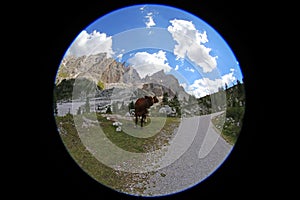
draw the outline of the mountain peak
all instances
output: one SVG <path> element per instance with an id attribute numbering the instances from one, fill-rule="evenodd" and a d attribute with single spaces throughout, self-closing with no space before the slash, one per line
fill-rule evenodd
<path id="1" fill-rule="evenodd" d="M 104 89 L 108 88 L 112 85 L 117 86 L 136 87 L 134 88 L 140 87 L 144 84 L 149 84 L 144 88 L 152 89 L 156 88 L 157 91 L 164 91 L 171 90 L 170 94 L 178 94 L 179 98 L 184 98 L 188 99 L 189 95 L 185 91 L 180 85 L 178 81 L 174 76 L 170 74 L 166 74 L 163 69 L 156 72 L 151 75 L 148 75 L 142 79 L 137 71 L 134 67 L 130 66 L 125 66 L 125 63 L 119 62 L 112 58 L 107 58 L 105 53 L 99 53 L 99 54 L 83 56 L 79 57 L 69 56 L 65 57 L 60 67 L 56 80 L 56 84 L 59 84 L 62 80 L 67 79 L 75 79 L 78 77 L 83 77 L 93 81 L 97 84 L 100 82 L 105 85 L 106 85 Z"/>

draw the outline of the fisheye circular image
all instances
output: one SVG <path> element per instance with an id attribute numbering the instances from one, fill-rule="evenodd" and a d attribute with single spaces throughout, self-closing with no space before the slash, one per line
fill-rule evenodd
<path id="1" fill-rule="evenodd" d="M 72 42 L 62 58 L 55 79 L 53 95 L 54 115 L 58 132 L 69 154 L 86 174 L 101 184 L 115 191 L 129 195 L 151 197 L 164 196 L 182 192 L 201 183 L 218 169 L 230 154 L 236 143 L 242 127 L 245 108 L 245 96 L 243 76 L 238 60 L 222 36 L 207 23 L 198 17 L 181 9 L 164 5 L 152 4 L 127 6 L 108 13 L 85 27 Z"/>

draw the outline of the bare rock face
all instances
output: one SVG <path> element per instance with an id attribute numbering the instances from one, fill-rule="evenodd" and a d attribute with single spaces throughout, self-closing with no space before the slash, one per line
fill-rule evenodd
<path id="1" fill-rule="evenodd" d="M 56 86 L 63 80 L 73 79 L 80 78 L 85 78 L 92 81 L 97 84 L 100 82 L 105 85 L 103 89 L 118 88 L 126 89 L 130 87 L 136 89 L 141 89 L 143 94 L 153 94 L 157 96 L 162 96 L 166 91 L 170 97 L 174 96 L 176 94 L 180 100 L 189 100 L 189 95 L 185 91 L 180 85 L 178 81 L 174 76 L 169 74 L 165 74 L 163 70 L 159 71 L 155 73 L 150 76 L 148 75 L 142 79 L 141 78 L 136 70 L 131 66 L 125 66 L 125 63 L 119 62 L 112 58 L 107 57 L 106 53 L 101 53 L 93 55 L 86 55 L 78 57 L 72 56 L 70 55 L 65 57 L 61 63 L 56 79 Z M 140 96 L 140 94 L 136 94 L 135 96 Z"/>
<path id="2" fill-rule="evenodd" d="M 170 93 L 169 94 L 170 96 L 174 96 L 176 93 L 180 101 L 181 100 L 188 100 L 190 95 L 189 94 L 185 92 L 184 88 L 181 86 L 180 85 L 178 81 L 174 76 L 170 74 L 165 74 L 162 70 L 155 73 L 150 76 L 147 75 L 144 79 L 143 81 L 146 83 L 150 83 L 155 89 L 155 90 L 159 90 L 159 88 L 161 88 L 159 93 L 164 92 Z"/>
<path id="3" fill-rule="evenodd" d="M 142 83 L 142 79 L 140 77 L 138 73 L 133 67 L 129 66 L 125 68 L 125 72 L 123 76 L 123 82 L 129 84 L 137 84 Z"/>
<path id="4" fill-rule="evenodd" d="M 171 89 L 159 84 L 155 83 L 147 83 L 143 84 L 143 85 L 142 89 L 149 92 L 153 92 L 155 94 L 153 95 L 159 96 L 163 96 L 164 93 L 169 93 L 167 94 L 171 97 L 174 97 L 175 95 L 175 94 Z"/>
<path id="5" fill-rule="evenodd" d="M 58 73 L 56 79 L 56 84 L 60 83 L 63 79 L 74 79 L 78 77 L 82 77 L 90 79 L 97 83 L 99 81 L 107 84 L 114 83 L 141 83 L 141 79 L 139 75 L 135 69 L 131 67 L 126 67 L 124 63 L 118 62 L 112 58 L 107 58 L 106 53 L 98 53 L 100 54 L 93 55 L 76 57 L 72 56 L 66 56 L 60 65 Z"/>
<path id="6" fill-rule="evenodd" d="M 112 62 L 107 65 L 102 67 L 104 68 L 102 73 L 101 74 L 101 81 L 105 83 L 122 83 L 123 81 L 124 70 L 124 66 L 120 63 L 115 61 Z"/>

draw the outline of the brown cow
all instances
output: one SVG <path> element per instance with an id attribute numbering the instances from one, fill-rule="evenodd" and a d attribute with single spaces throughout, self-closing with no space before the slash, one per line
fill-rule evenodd
<path id="1" fill-rule="evenodd" d="M 143 98 L 139 98 L 135 103 L 135 122 L 136 126 L 138 122 L 138 117 L 141 116 L 141 127 L 143 127 L 143 124 L 146 118 L 147 113 L 148 115 L 148 110 L 153 104 L 158 102 L 158 100 L 156 96 L 152 97 L 150 96 L 146 96 Z"/>

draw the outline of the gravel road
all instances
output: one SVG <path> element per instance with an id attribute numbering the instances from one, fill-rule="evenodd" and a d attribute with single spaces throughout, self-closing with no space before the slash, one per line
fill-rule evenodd
<path id="1" fill-rule="evenodd" d="M 211 120 L 211 116 L 221 114 L 216 112 L 215 114 L 182 119 L 182 122 L 176 134 L 179 138 L 175 138 L 171 141 L 177 143 L 169 146 L 174 149 L 169 151 L 170 153 L 166 154 L 162 162 L 169 162 L 169 163 L 150 176 L 148 185 L 146 185 L 147 188 L 144 192 L 143 196 L 162 196 L 176 193 L 189 188 L 199 183 L 212 174 L 219 167 L 229 154 L 233 146 L 229 144 L 222 138 L 220 136 L 213 127 Z M 174 159 L 174 155 L 179 158 Z M 174 160 L 170 165 L 170 160 Z M 181 150 L 185 148 L 184 152 Z"/>

